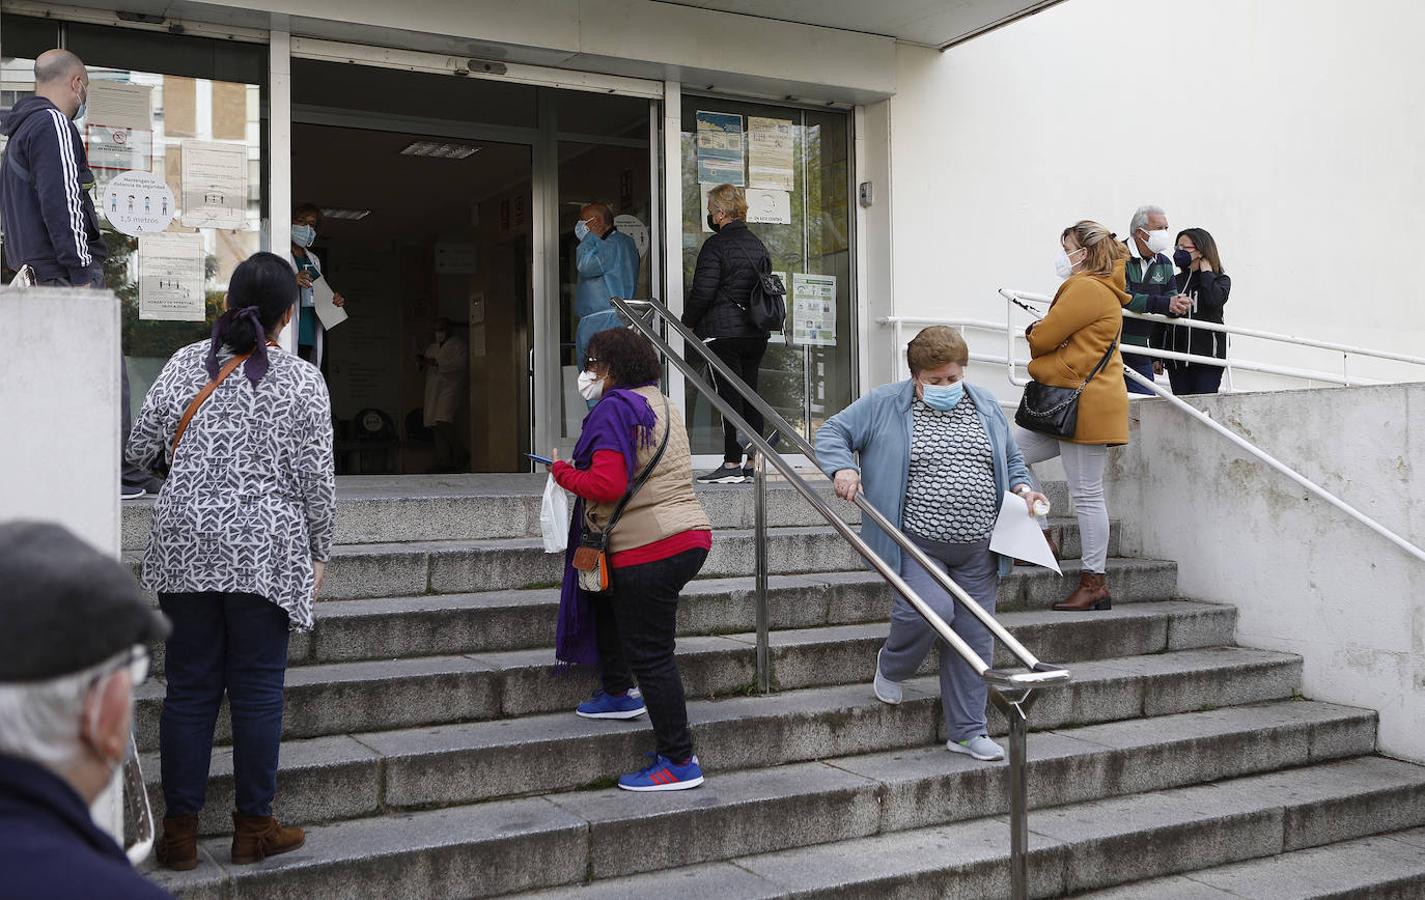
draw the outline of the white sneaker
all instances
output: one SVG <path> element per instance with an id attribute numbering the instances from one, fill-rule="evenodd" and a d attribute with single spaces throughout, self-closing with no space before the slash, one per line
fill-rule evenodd
<path id="1" fill-rule="evenodd" d="M 901 684 L 887 679 L 881 674 L 880 659 L 881 652 L 878 651 L 876 671 L 873 682 L 873 689 L 877 698 L 888 705 L 899 705 L 903 699 L 903 694 Z"/>
<path id="2" fill-rule="evenodd" d="M 980 735 L 963 741 L 948 741 L 946 746 L 949 751 L 968 755 L 978 760 L 985 761 L 995 761 L 1004 759 L 1005 755 L 1004 750 L 986 735 Z"/>

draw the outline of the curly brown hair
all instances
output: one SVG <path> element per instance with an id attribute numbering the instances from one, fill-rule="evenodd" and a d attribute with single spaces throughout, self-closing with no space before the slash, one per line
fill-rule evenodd
<path id="1" fill-rule="evenodd" d="M 615 387 L 636 387 L 656 383 L 661 379 L 663 373 L 658 354 L 651 342 L 641 335 L 624 326 L 599 332 L 591 337 L 586 348 L 587 359 L 581 362 L 586 370 L 590 363 L 599 363 L 607 365 Z"/>

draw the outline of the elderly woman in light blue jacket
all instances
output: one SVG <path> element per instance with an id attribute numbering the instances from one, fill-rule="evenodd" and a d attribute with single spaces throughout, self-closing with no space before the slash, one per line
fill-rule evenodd
<path id="1" fill-rule="evenodd" d="M 859 491 L 987 611 L 994 611 L 1000 577 L 1008 573 L 1014 561 L 990 552 L 990 539 L 1005 490 L 1024 496 L 1028 515 L 1042 495 L 1033 490 L 1029 473 L 998 402 L 991 393 L 963 381 L 969 350 L 958 332 L 940 325 L 922 330 L 907 346 L 910 380 L 878 387 L 826 422 L 816 434 L 817 460 L 843 499 L 851 500 Z M 960 656 L 942 647 L 938 670 L 950 750 L 987 761 L 1004 758 L 1002 749 L 986 732 L 986 685 Z M 879 653 L 873 691 L 880 700 L 893 705 L 902 702 L 901 682 L 913 676 L 938 637 L 904 597 L 895 596 L 888 638 Z M 952 597 L 879 528 L 868 522 L 861 527 L 864 540 L 988 663 L 992 658 L 993 638 L 977 618 L 958 610 Z"/>

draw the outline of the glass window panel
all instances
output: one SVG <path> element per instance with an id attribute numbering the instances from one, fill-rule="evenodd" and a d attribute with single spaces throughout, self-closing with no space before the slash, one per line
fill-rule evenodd
<path id="1" fill-rule="evenodd" d="M 789 224 L 749 222 L 749 228 L 767 245 L 773 269 L 788 276 L 788 312 L 795 318 L 792 293 L 797 274 L 827 275 L 836 277 L 834 338 L 818 344 L 792 341 L 794 323 L 789 320 L 786 344 L 776 335 L 760 367 L 758 393 L 808 439 L 826 418 L 850 404 L 854 387 L 854 347 L 850 233 L 849 116 L 837 111 L 812 111 L 714 98 L 684 95 L 682 112 L 683 260 L 685 292 L 690 290 L 697 256 L 706 238 L 704 185 L 699 184 L 696 132 L 698 110 L 742 115 L 745 147 L 748 116 L 764 117 L 792 123 L 792 183 Z M 721 419 L 709 402 L 690 386 L 687 393 L 688 420 L 695 454 L 721 453 Z"/>

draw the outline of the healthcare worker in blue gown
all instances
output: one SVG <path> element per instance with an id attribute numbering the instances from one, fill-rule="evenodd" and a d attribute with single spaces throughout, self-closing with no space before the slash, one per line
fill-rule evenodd
<path id="1" fill-rule="evenodd" d="M 633 298 L 636 292 L 640 261 L 636 243 L 632 237 L 616 229 L 612 212 L 604 203 L 591 203 L 581 208 L 579 221 L 575 225 L 575 235 L 579 242 L 576 252 L 577 281 L 575 299 L 575 314 L 580 318 L 576 333 L 575 365 L 582 371 L 586 366 L 585 354 L 590 337 L 598 332 L 619 326 L 622 321 L 610 302 L 610 297 Z"/>

